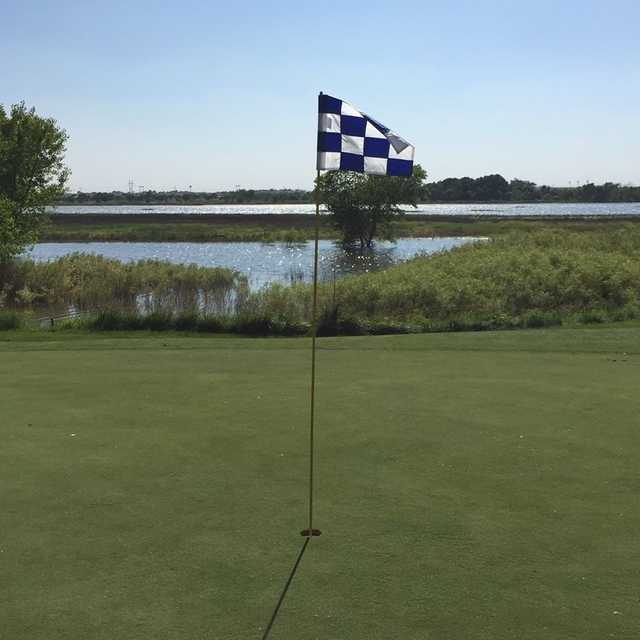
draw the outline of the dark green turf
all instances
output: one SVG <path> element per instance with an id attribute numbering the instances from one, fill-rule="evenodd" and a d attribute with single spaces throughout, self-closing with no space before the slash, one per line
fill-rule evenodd
<path id="1" fill-rule="evenodd" d="M 640 627 L 640 474 L 640 328 L 628 327 L 593 329 L 329 339 L 319 341 L 318 468 L 317 522 L 324 535 L 312 541 L 272 635 L 275 639 L 447 639 L 481 640 L 637 638 Z M 112 639 L 258 639 L 302 541 L 298 533 L 306 524 L 308 340 L 183 337 L 173 334 L 102 335 L 18 332 L 0 334 L 0 635 L 3 640 Z"/>

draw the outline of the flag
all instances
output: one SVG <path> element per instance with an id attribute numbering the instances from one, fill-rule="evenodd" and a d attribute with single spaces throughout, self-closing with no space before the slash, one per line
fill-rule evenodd
<path id="1" fill-rule="evenodd" d="M 347 102 L 321 93 L 319 97 L 317 170 L 336 170 L 353 171 L 368 174 L 394 176 L 412 176 L 415 147 L 369 116 L 359 111 Z"/>

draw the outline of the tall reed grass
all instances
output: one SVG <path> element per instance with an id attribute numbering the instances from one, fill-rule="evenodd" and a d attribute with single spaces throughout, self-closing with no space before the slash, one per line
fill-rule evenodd
<path id="1" fill-rule="evenodd" d="M 640 318 L 640 229 L 635 225 L 588 232 L 547 231 L 508 234 L 488 242 L 468 245 L 447 252 L 421 257 L 382 271 L 339 279 L 336 284 L 319 286 L 320 335 L 537 327 L 577 322 L 591 323 Z M 18 261 L 0 276 L 2 298 L 24 308 L 38 304 L 71 303 L 81 308 L 101 310 L 79 322 L 84 327 L 99 330 L 135 329 L 225 332 L 259 335 L 297 335 L 308 331 L 311 320 L 311 286 L 297 282 L 290 286 L 276 285 L 249 294 L 245 278 L 225 269 L 210 269 L 151 261 L 126 264 L 104 258 L 77 254 L 48 263 Z"/>
<path id="2" fill-rule="evenodd" d="M 0 289 L 4 306 L 12 308 L 57 307 L 64 305 L 72 305 L 81 310 L 124 309 L 135 312 L 150 313 L 155 310 L 169 310 L 173 311 L 196 310 L 203 313 L 232 313 L 243 304 L 249 292 L 246 277 L 227 269 L 199 267 L 195 265 L 179 265 L 153 260 L 125 263 L 100 256 L 77 253 L 48 262 L 37 262 L 29 260 L 17 260 L 0 268 Z"/>
<path id="3" fill-rule="evenodd" d="M 386 326 L 390 330 L 452 330 L 554 325 L 567 321 L 589 322 L 626 319 L 640 317 L 640 228 L 630 225 L 610 232 L 578 233 L 550 231 L 508 234 L 489 242 L 464 246 L 450 251 L 418 258 L 382 271 L 344 278 L 336 282 L 335 301 L 331 286 L 320 285 L 319 296 L 325 319 L 333 314 L 333 325 L 339 333 L 340 322 L 346 327 L 359 327 L 360 331 L 377 332 Z M 309 320 L 311 289 L 308 285 L 285 287 L 275 285 L 249 297 L 248 302 L 258 313 L 292 323 Z"/>

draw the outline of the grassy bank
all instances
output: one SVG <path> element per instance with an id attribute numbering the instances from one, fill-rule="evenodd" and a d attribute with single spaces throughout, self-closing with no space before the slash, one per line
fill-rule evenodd
<path id="1" fill-rule="evenodd" d="M 637 467 L 640 366 L 640 329 L 604 327 L 592 330 L 553 330 L 320 339 L 318 356 L 317 523 L 324 535 L 312 541 L 274 629 L 274 638 L 463 638 L 470 640 L 635 638 L 638 621 L 636 568 L 640 562 Z M 305 340 L 256 340 L 133 334 L 9 333 L 0 334 L 2 555 L 1 622 L 5 637 L 34 640 L 127 638 L 222 639 L 260 637 L 300 544 L 306 496 L 309 341 Z"/>
<path id="2" fill-rule="evenodd" d="M 242 242 L 303 242 L 314 237 L 312 229 L 282 228 L 247 224 L 224 225 L 197 223 L 171 223 L 167 222 L 90 224 L 81 222 L 76 224 L 51 224 L 44 229 L 41 240 L 45 242 L 114 242 L 118 241 L 145 242 L 221 242 L 225 241 Z M 334 231 L 323 225 L 321 236 L 328 239 L 333 239 L 338 237 Z"/>
<path id="3" fill-rule="evenodd" d="M 551 230 L 497 235 L 493 240 L 409 261 L 383 271 L 338 279 L 336 286 L 320 285 L 320 335 L 423 332 L 549 326 L 629 320 L 640 316 L 640 227 L 629 225 L 588 231 Z M 76 255 L 49 263 L 17 262 L 11 274 L 4 274 L 4 300 L 27 308 L 39 304 L 72 304 L 96 312 L 71 325 L 98 330 L 166 329 L 259 335 L 297 335 L 309 331 L 312 287 L 301 283 L 290 287 L 277 285 L 249 294 L 245 279 L 224 269 L 210 269 L 149 261 L 126 265 L 99 257 Z M 140 295 L 147 295 L 148 304 L 140 309 Z"/>
<path id="4" fill-rule="evenodd" d="M 631 227 L 605 233 L 546 232 L 500 236 L 490 242 L 464 246 L 448 252 L 412 260 L 386 270 L 337 280 L 335 290 L 326 284 L 319 287 L 324 326 L 338 333 L 394 331 L 431 331 L 549 326 L 577 322 L 589 323 L 640 318 L 640 228 Z M 250 297 L 249 301 L 256 313 L 293 324 L 309 318 L 311 290 L 308 285 L 285 287 L 275 285 Z"/>
<path id="5" fill-rule="evenodd" d="M 93 241 L 167 241 L 215 242 L 219 241 L 300 242 L 314 237 L 314 216 L 293 214 L 272 215 L 250 214 L 92 214 L 58 214 L 52 216 L 43 236 L 44 241 L 86 242 Z M 322 238 L 338 237 L 323 218 L 321 229 Z"/>
<path id="6" fill-rule="evenodd" d="M 97 214 L 77 215 L 53 215 L 41 238 L 45 242 L 133 241 L 146 242 L 214 242 L 221 241 L 298 242 L 312 239 L 314 235 L 314 216 L 289 214 L 241 215 L 143 215 Z M 431 216 L 408 215 L 396 224 L 397 237 L 488 236 L 492 237 L 514 232 L 533 232 L 548 228 L 558 231 L 593 232 L 607 232 L 640 223 L 640 218 L 620 219 L 620 217 L 591 219 L 586 218 L 564 219 L 553 218 L 525 219 L 499 217 Z M 321 238 L 338 239 L 339 235 L 324 218 L 321 227 Z"/>

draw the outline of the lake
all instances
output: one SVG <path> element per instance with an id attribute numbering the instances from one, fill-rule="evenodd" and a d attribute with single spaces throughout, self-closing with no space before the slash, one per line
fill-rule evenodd
<path id="1" fill-rule="evenodd" d="M 159 243 L 114 242 L 102 243 L 38 243 L 26 256 L 41 261 L 47 261 L 76 252 L 97 254 L 127 262 L 148 259 L 163 260 L 178 264 L 195 264 L 208 267 L 226 267 L 247 275 L 251 288 L 256 289 L 270 283 L 289 284 L 312 279 L 314 246 L 312 241 L 290 244 L 281 242 L 271 243 L 243 242 L 187 243 L 183 242 Z M 320 240 L 320 278 L 325 281 L 351 274 L 378 270 L 422 254 L 431 254 L 480 240 L 479 238 L 451 237 L 447 238 L 410 238 L 400 239 L 395 242 L 376 242 L 374 249 L 364 251 L 344 249 L 340 244 L 327 240 Z"/>
<path id="2" fill-rule="evenodd" d="M 417 215 L 469 216 L 547 216 L 551 215 L 566 216 L 640 215 L 640 203 L 547 203 L 513 204 L 421 204 L 415 209 L 408 207 L 405 212 Z M 49 208 L 50 213 L 79 214 L 227 214 L 314 214 L 315 206 L 311 204 L 270 205 L 198 205 L 194 206 L 170 205 L 72 205 Z"/>

